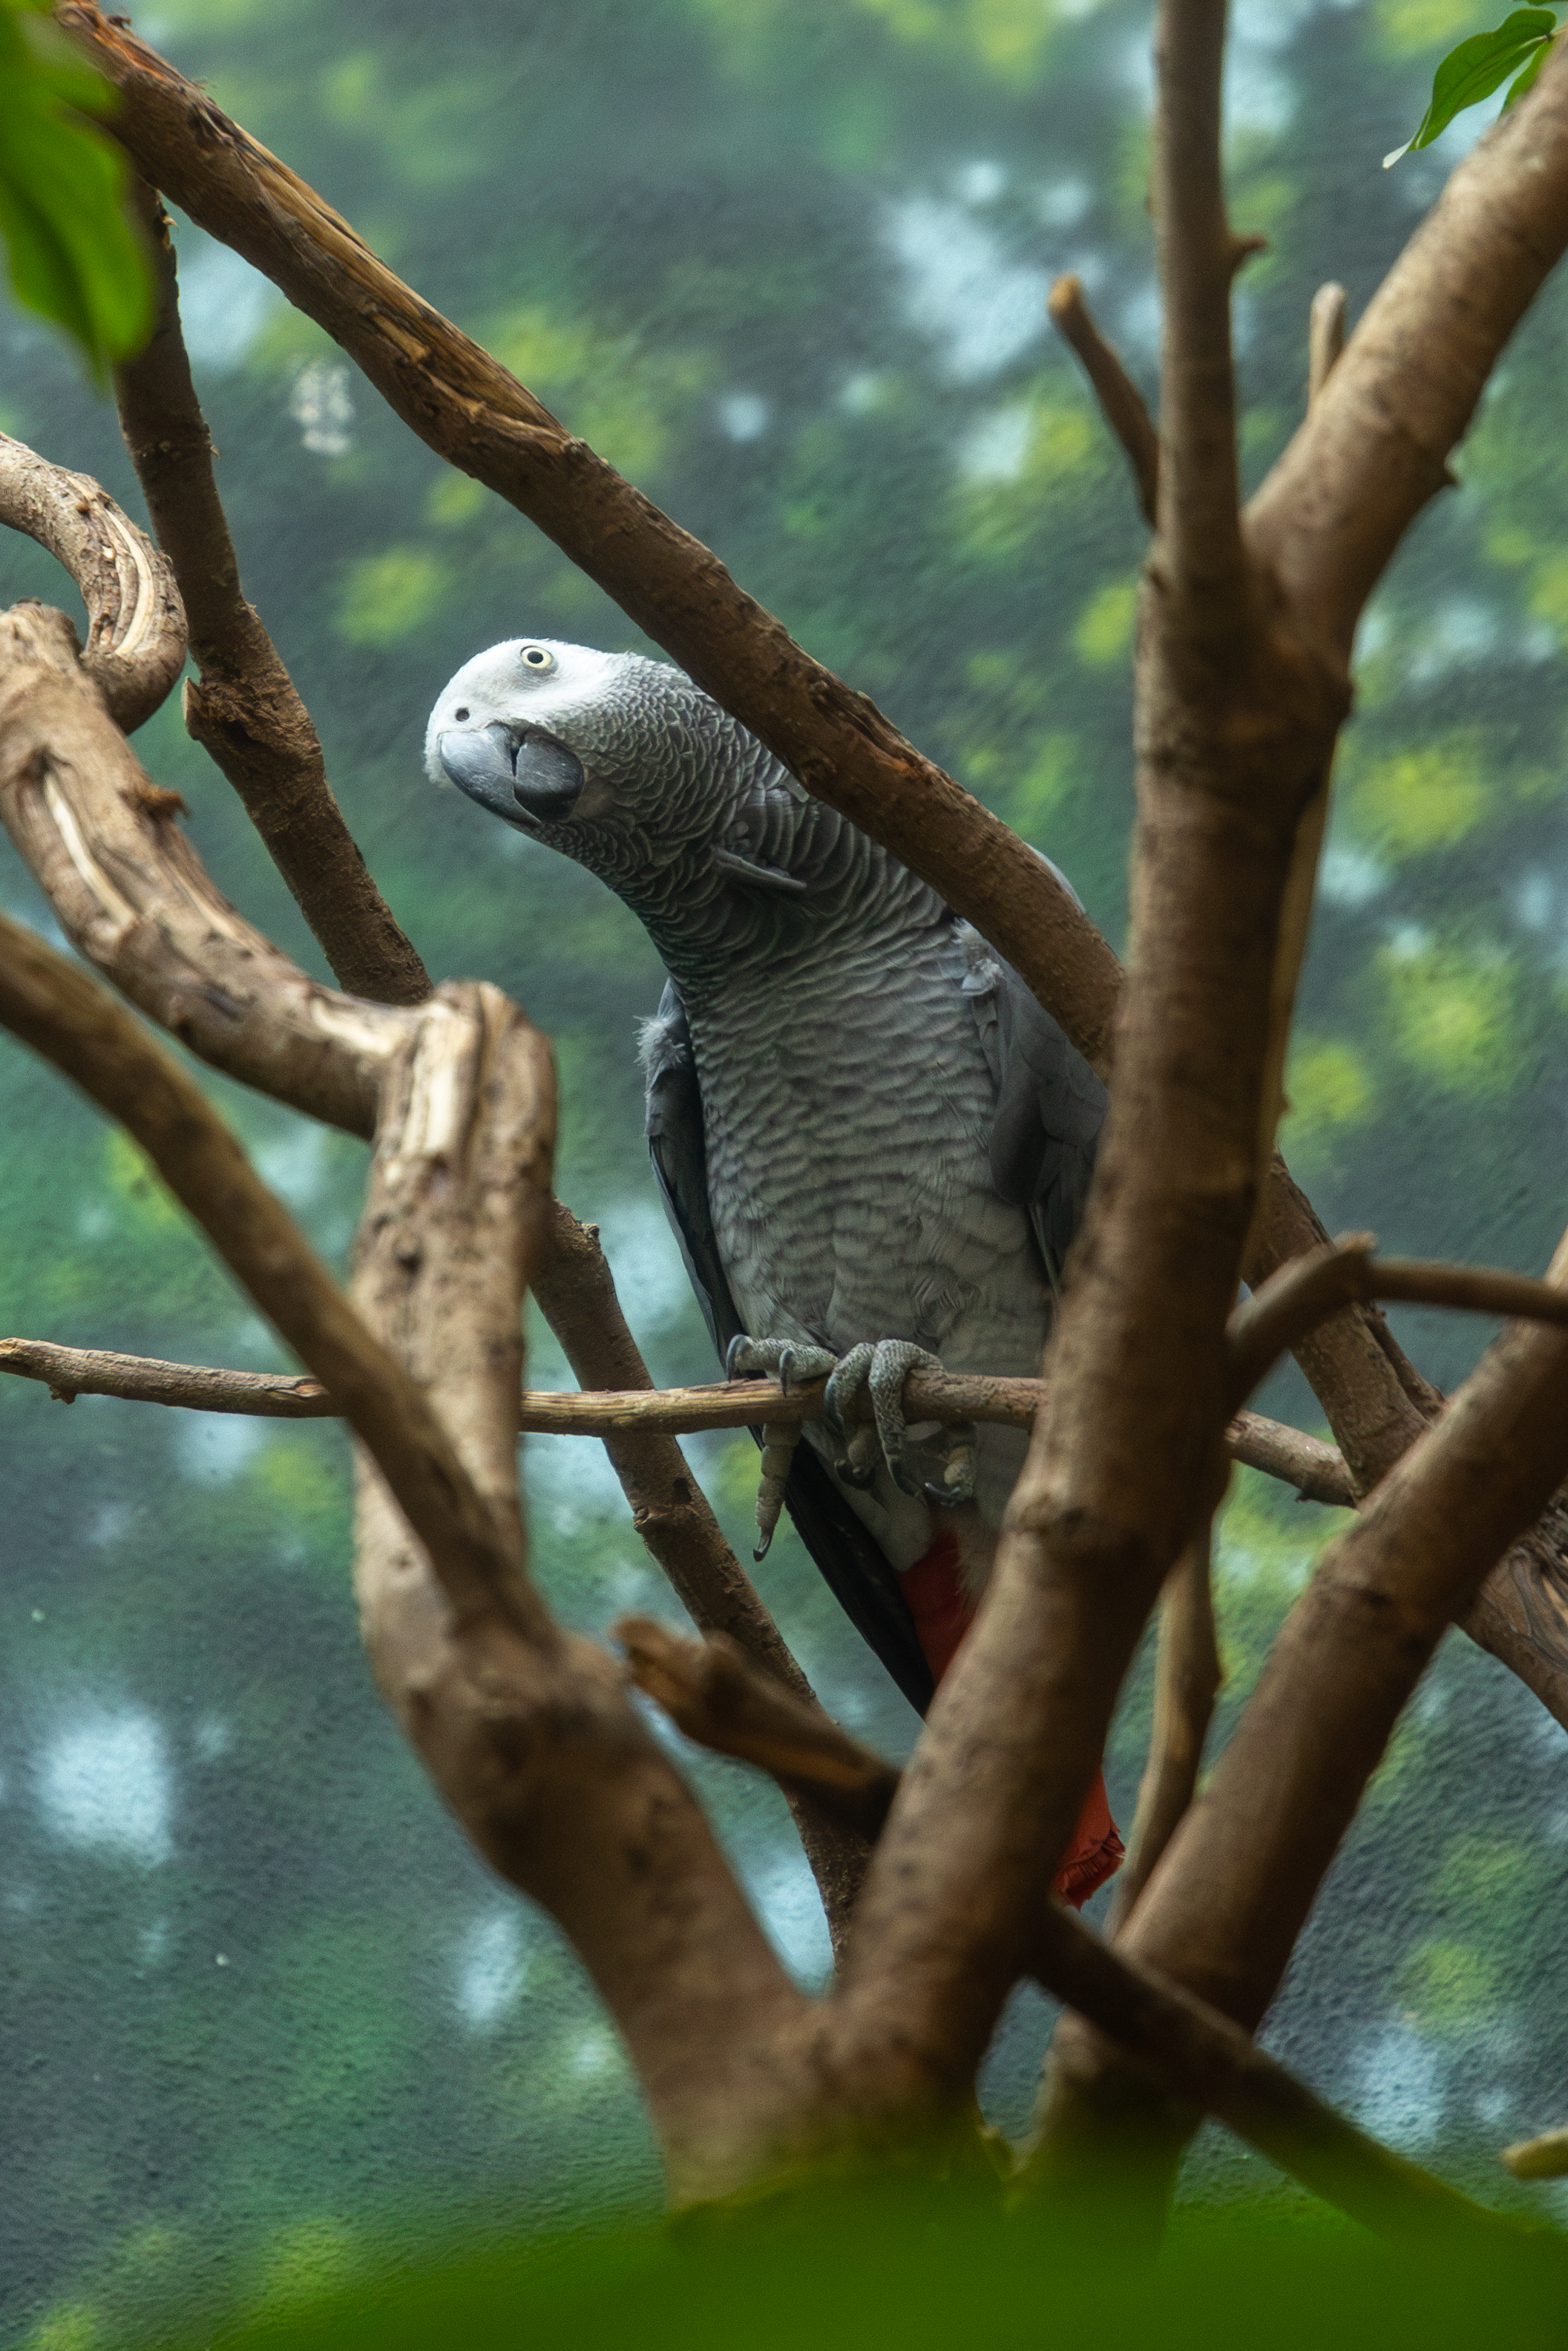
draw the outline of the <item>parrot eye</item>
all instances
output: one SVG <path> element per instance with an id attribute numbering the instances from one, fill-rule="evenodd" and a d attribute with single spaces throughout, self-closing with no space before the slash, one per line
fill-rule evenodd
<path id="1" fill-rule="evenodd" d="M 457 709 L 454 714 L 455 721 L 460 722 L 467 720 L 470 716 L 469 708 L 465 706 Z"/>
<path id="2" fill-rule="evenodd" d="M 523 648 L 520 657 L 524 665 L 537 672 L 548 671 L 555 666 L 554 656 L 541 646 L 530 645 Z"/>

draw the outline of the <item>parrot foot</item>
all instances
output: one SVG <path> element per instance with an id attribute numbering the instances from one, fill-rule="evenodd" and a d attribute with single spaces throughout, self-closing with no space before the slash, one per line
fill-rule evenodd
<path id="1" fill-rule="evenodd" d="M 750 1373 L 774 1376 L 787 1394 L 792 1381 L 813 1381 L 832 1371 L 836 1360 L 830 1351 L 816 1346 L 773 1340 L 755 1340 L 741 1332 L 731 1342 L 726 1355 L 726 1377 L 731 1380 Z M 800 1432 L 799 1424 L 764 1425 L 762 1462 L 756 1515 L 759 1540 L 753 1552 L 754 1562 L 760 1563 L 768 1553 L 783 1505 L 786 1480 Z"/>
<path id="2" fill-rule="evenodd" d="M 859 1343 L 840 1359 L 830 1378 L 824 1398 L 823 1421 L 842 1449 L 834 1466 L 842 1482 L 862 1489 L 873 1479 L 879 1450 L 899 1489 L 913 1497 L 923 1491 L 910 1473 L 905 1458 L 907 1426 L 903 1407 L 903 1387 L 912 1370 L 942 1370 L 939 1358 L 908 1341 L 886 1340 Z M 946 1448 L 940 1484 L 927 1480 L 924 1488 L 925 1499 L 942 1506 L 954 1506 L 972 1499 L 976 1471 L 975 1425 L 965 1421 L 946 1429 Z M 866 1426 L 865 1405 L 869 1399 L 872 1426 Z M 845 1426 L 851 1419 L 859 1424 L 851 1435 Z"/>

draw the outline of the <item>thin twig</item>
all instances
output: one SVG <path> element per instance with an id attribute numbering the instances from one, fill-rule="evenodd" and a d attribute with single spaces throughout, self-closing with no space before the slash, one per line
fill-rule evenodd
<path id="1" fill-rule="evenodd" d="M 1166 1583 L 1162 1597 L 1149 1749 L 1126 1857 L 1113 1886 L 1107 1932 L 1114 1941 L 1194 1796 L 1206 1740 L 1222 1677 L 1217 1644 L 1210 1581 L 1211 1520 L 1207 1520 L 1186 1548 Z"/>
<path id="2" fill-rule="evenodd" d="M 824 1406 L 821 1382 L 784 1392 L 776 1383 L 759 1380 L 676 1388 L 523 1392 L 517 1421 L 522 1433 L 601 1437 L 629 1494 L 639 1529 L 702 1630 L 723 1631 L 793 1687 L 795 1675 L 763 1605 L 717 1528 L 695 1510 L 696 1484 L 677 1447 L 655 1452 L 654 1445 L 681 1434 L 820 1420 Z M 62 1398 L 85 1394 L 213 1412 L 299 1419 L 334 1416 L 335 1407 L 319 1383 L 286 1374 L 235 1372 L 14 1336 L 0 1340 L 0 1371 L 41 1382 Z M 1344 1508 L 1354 1498 L 1345 1465 L 1333 1448 L 1303 1432 L 1251 1412 L 1241 1412 L 1226 1433 L 1232 1458 L 1294 1487 L 1302 1498 Z M 904 1405 L 916 1418 L 1030 1426 L 1046 1391 L 1042 1381 L 915 1371 L 905 1384 Z M 553 1254 L 536 1281 L 559 1337 L 570 1332 L 572 1369 L 588 1363 L 625 1374 L 630 1365 L 605 1321 L 614 1289 L 608 1271 L 583 1273 L 575 1313 Z M 555 1204 L 555 1250 L 568 1210 Z M 665 1509 L 648 1499 L 655 1489 L 670 1498 Z"/>
<path id="3" fill-rule="evenodd" d="M 1071 273 L 1057 279 L 1048 298 L 1048 311 L 1053 324 L 1080 359 L 1097 396 L 1107 423 L 1122 444 L 1132 467 L 1144 516 L 1152 529 L 1157 527 L 1159 438 L 1142 394 L 1113 345 L 1102 335 L 1086 302 L 1080 279 Z"/>
<path id="4" fill-rule="evenodd" d="M 1253 1390 L 1277 1360 L 1319 1323 L 1349 1303 L 1380 1301 L 1442 1307 L 1551 1324 L 1568 1325 L 1568 1292 L 1552 1284 L 1507 1271 L 1429 1261 L 1377 1259 L 1373 1235 L 1354 1233 L 1283 1267 L 1232 1314 L 1228 1328 L 1236 1402 Z"/>
<path id="5" fill-rule="evenodd" d="M 1308 398 L 1309 410 L 1322 392 L 1344 347 L 1347 299 L 1344 287 L 1330 280 L 1315 293 L 1310 308 Z"/>
<path id="6" fill-rule="evenodd" d="M 233 785 L 340 983 L 350 993 L 391 1004 L 415 1004 L 431 995 L 430 976 L 371 878 L 327 780 L 319 737 L 266 629 L 243 592 L 236 556 L 214 478 L 211 436 L 195 392 L 180 322 L 175 258 L 168 216 L 153 190 L 138 181 L 134 197 L 157 262 L 161 311 L 152 340 L 115 377 L 121 426 L 160 542 L 179 582 L 200 679 L 184 689 L 185 725 Z"/>
<path id="7" fill-rule="evenodd" d="M 81 592 L 89 625 L 81 664 L 101 691 L 112 719 L 125 733 L 134 731 L 162 705 L 183 666 L 186 647 L 185 619 L 172 568 L 93 479 L 48 464 L 22 444 L 0 433 L 0 522 L 35 538 L 62 563 Z"/>

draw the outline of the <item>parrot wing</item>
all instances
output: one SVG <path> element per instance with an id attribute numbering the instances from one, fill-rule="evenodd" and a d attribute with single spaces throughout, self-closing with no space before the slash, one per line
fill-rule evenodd
<path id="1" fill-rule="evenodd" d="M 1062 1265 L 1082 1217 L 1107 1103 L 1104 1086 L 1015 970 L 988 952 L 966 983 L 998 1095 L 988 1150 L 992 1177 L 1000 1197 L 1028 1211 L 1052 1288 L 1060 1285 Z"/>
<path id="2" fill-rule="evenodd" d="M 666 984 L 657 1015 L 644 1032 L 643 1057 L 647 1078 L 647 1133 L 652 1160 L 667 1215 L 719 1360 L 742 1327 L 720 1260 L 708 1197 L 701 1095 L 684 1008 L 673 982 Z M 809 1552 L 840 1604 L 910 1703 L 924 1715 L 936 1686 L 894 1568 L 841 1492 L 831 1470 L 809 1443 L 797 1446 L 786 1486 L 786 1507 Z"/>

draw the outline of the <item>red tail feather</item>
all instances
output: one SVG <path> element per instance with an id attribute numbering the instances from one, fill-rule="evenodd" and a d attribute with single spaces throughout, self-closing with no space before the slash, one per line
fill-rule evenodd
<path id="1" fill-rule="evenodd" d="M 958 1540 L 952 1527 L 944 1527 L 925 1554 L 900 1578 L 902 1592 L 913 1615 L 919 1644 L 937 1682 L 942 1679 L 962 1643 L 975 1608 L 963 1586 Z M 1110 1813 L 1103 1775 L 1098 1771 L 1066 1854 L 1054 1878 L 1054 1890 L 1075 1908 L 1081 1907 L 1117 1869 L 1125 1851 Z"/>

